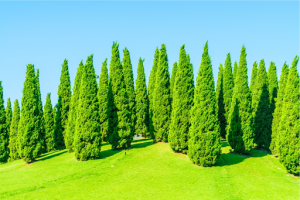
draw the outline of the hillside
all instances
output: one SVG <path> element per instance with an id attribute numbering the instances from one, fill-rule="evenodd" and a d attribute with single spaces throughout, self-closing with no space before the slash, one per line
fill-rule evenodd
<path id="1" fill-rule="evenodd" d="M 153 144 L 151 140 L 144 139 L 134 141 L 131 150 L 127 151 L 113 151 L 108 143 L 102 145 L 101 159 L 80 162 L 76 160 L 73 153 L 69 153 L 65 150 L 52 152 L 44 155 L 35 162 L 27 165 L 21 160 L 0 165 L 0 199 L 240 199 L 299 199 L 299 177 L 293 177 L 287 174 L 285 169 L 274 156 L 258 150 L 252 150 L 251 157 L 230 153 L 228 144 L 224 141 L 222 149 L 223 153 L 216 166 L 206 168 L 193 165 L 186 155 L 173 153 L 168 143 L 161 143 Z"/>

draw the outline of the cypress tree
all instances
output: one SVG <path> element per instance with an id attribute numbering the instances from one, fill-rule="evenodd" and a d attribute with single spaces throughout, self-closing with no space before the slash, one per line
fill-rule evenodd
<path id="1" fill-rule="evenodd" d="M 279 127 L 282 114 L 283 100 L 285 92 L 285 89 L 289 73 L 289 67 L 285 62 L 284 64 L 281 73 L 280 79 L 279 82 L 279 86 L 278 95 L 274 102 L 276 102 L 275 109 L 273 116 L 272 125 L 272 134 L 270 148 L 273 154 L 277 154 L 277 152 L 276 150 L 278 145 L 276 144 L 280 141 L 279 136 L 279 131 L 278 129 Z"/>
<path id="2" fill-rule="evenodd" d="M 60 84 L 58 90 L 58 101 L 57 114 L 58 114 L 56 119 L 57 121 L 57 126 L 55 132 L 56 138 L 55 136 L 57 148 L 61 149 L 65 148 L 64 138 L 66 131 L 68 119 L 68 114 L 70 105 L 71 97 L 71 86 L 69 73 L 68 68 L 68 60 L 66 59 L 65 58 L 62 68 L 60 80 Z"/>
<path id="3" fill-rule="evenodd" d="M 272 122 L 273 117 L 274 116 L 272 116 L 275 109 L 275 100 L 277 97 L 278 89 L 278 85 L 277 72 L 275 64 L 272 61 L 268 70 L 268 74 L 269 88 L 270 102 L 270 106 L 271 120 Z"/>
<path id="4" fill-rule="evenodd" d="M 14 103 L 12 118 L 12 120 L 10 128 L 9 146 L 10 151 L 9 160 L 10 161 L 16 160 L 20 158 L 19 154 L 18 153 L 18 125 L 20 118 L 20 109 L 19 104 L 17 98 Z"/>
<path id="5" fill-rule="evenodd" d="M 258 72 L 257 66 L 257 62 L 255 61 L 253 65 L 251 76 L 250 90 L 252 95 L 254 95 L 256 86 L 255 86 L 257 79 L 257 70 Z"/>
<path id="6" fill-rule="evenodd" d="M 228 125 L 228 120 L 229 112 L 231 107 L 233 91 L 234 86 L 234 82 L 232 70 L 231 59 L 230 53 L 228 53 L 225 61 L 225 65 L 223 75 L 223 90 L 224 98 L 223 96 L 224 102 L 224 108 L 225 112 L 226 126 Z M 225 135 L 220 135 L 225 138 L 227 136 Z"/>
<path id="7" fill-rule="evenodd" d="M 206 42 L 202 56 L 201 63 L 198 75 L 197 80 L 194 96 L 194 105 L 191 112 L 191 127 L 189 131 L 190 137 L 188 144 L 188 155 L 190 159 L 194 163 L 198 165 L 205 166 L 210 166 L 214 165 L 217 161 L 221 154 L 220 132 L 220 128 L 218 119 L 218 115 L 216 105 L 216 97 L 213 74 L 212 69 L 211 61 L 210 57 L 208 53 L 208 43 Z"/>
<path id="8" fill-rule="evenodd" d="M 254 120 L 253 129 L 255 137 L 255 142 L 258 146 L 259 147 L 263 147 L 267 149 L 269 148 L 271 140 L 271 125 L 272 119 L 271 121 L 270 105 L 269 96 L 268 79 L 264 60 L 261 60 L 260 62 L 258 71 L 257 76 L 257 81 L 255 87 L 255 91 L 253 97 L 252 106 L 253 104 L 253 112 Z"/>
<path id="9" fill-rule="evenodd" d="M 112 146 L 113 149 L 120 147 L 121 148 L 129 148 L 133 139 L 132 125 L 130 108 L 129 107 L 129 103 L 124 77 L 122 66 L 120 61 L 119 48 L 119 44 L 114 42 L 112 48 L 112 53 L 110 66 L 109 85 L 109 92 L 108 99 L 110 104 L 109 107 L 110 118 L 109 121 L 109 127 L 110 133 L 109 138 L 109 142 Z"/>
<path id="10" fill-rule="evenodd" d="M 170 86 L 169 74 L 168 67 L 168 60 L 167 56 L 166 47 L 163 43 L 160 50 L 159 59 L 159 61 L 156 73 L 156 78 L 153 101 L 154 102 L 153 109 L 153 120 L 155 139 L 157 141 L 162 141 L 167 142 L 169 129 L 171 109 Z"/>
<path id="11" fill-rule="evenodd" d="M 252 124 L 253 122 L 251 106 L 251 94 L 250 90 L 248 86 L 247 65 L 246 56 L 246 48 L 243 46 L 241 50 L 240 60 L 239 62 L 238 69 L 236 73 L 235 83 L 231 106 L 229 114 L 228 122 L 227 133 L 226 137 L 228 142 L 234 151 L 240 153 L 245 153 L 250 152 L 254 144 L 253 143 L 254 134 L 253 136 Z"/>
<path id="12" fill-rule="evenodd" d="M 234 83 L 235 85 L 235 80 L 238 69 L 238 65 L 236 61 L 235 60 L 233 71 L 233 77 Z"/>
<path id="13" fill-rule="evenodd" d="M 189 137 L 188 135 L 190 127 L 190 110 L 193 104 L 194 88 L 193 67 L 190 62 L 189 56 L 185 53 L 185 45 L 183 45 L 180 50 L 179 63 L 177 69 L 175 81 L 173 89 L 173 103 L 171 116 L 170 129 L 168 139 L 171 148 L 176 152 L 180 152 L 187 153 L 188 147 L 188 141 Z"/>
<path id="14" fill-rule="evenodd" d="M 34 65 L 29 64 L 27 67 L 26 78 L 24 83 L 23 94 L 21 104 L 21 115 L 19 124 L 18 129 L 18 135 L 20 156 L 27 163 L 32 161 L 39 156 L 42 152 L 40 118 L 38 107 L 38 96 L 36 80 L 34 68 Z"/>
<path id="15" fill-rule="evenodd" d="M 173 95 L 173 91 L 175 79 L 178 66 L 177 68 L 177 63 L 176 61 L 173 65 L 171 78 L 170 81 L 170 92 L 171 104 L 172 106 Z"/>
<path id="16" fill-rule="evenodd" d="M 2 81 L 0 81 L 0 162 L 6 162 L 9 156 L 9 147 L 8 149 L 9 141 L 9 136 L 7 131 L 6 122 L 6 115 L 4 106 L 3 93 Z"/>
<path id="17" fill-rule="evenodd" d="M 217 106 L 218 118 L 220 126 L 220 133 L 221 137 L 225 138 L 226 136 L 226 122 L 225 113 L 224 96 L 224 84 L 223 73 L 223 68 L 222 64 L 220 64 L 218 76 L 216 92 L 217 103 L 216 106 Z"/>
<path id="18" fill-rule="evenodd" d="M 12 111 L 10 98 L 9 97 L 7 101 L 6 112 L 6 120 L 7 134 L 10 135 L 10 129 L 12 118 Z"/>
<path id="19" fill-rule="evenodd" d="M 280 142 L 278 148 L 279 161 L 283 164 L 289 173 L 299 174 L 300 170 L 299 165 L 299 157 L 300 153 L 299 146 L 300 142 L 299 141 L 299 109 L 299 95 L 300 97 L 299 88 L 299 75 L 297 71 L 297 64 L 299 60 L 299 56 L 296 56 L 292 64 L 289 74 L 285 89 L 285 93 L 282 108 L 282 112 L 281 121 L 279 127 Z"/>
<path id="20" fill-rule="evenodd" d="M 54 119 L 53 110 L 51 102 L 51 97 L 50 99 L 51 93 L 48 93 L 46 98 L 46 102 L 44 108 L 44 112 L 43 116 L 45 135 L 45 139 L 44 137 L 45 144 L 45 148 L 46 152 L 50 152 L 50 151 L 54 150 L 54 145 L 55 147 L 54 140 Z"/>
<path id="21" fill-rule="evenodd" d="M 73 152 L 74 150 L 74 136 L 77 118 L 77 115 L 80 91 L 81 78 L 83 67 L 83 62 L 82 59 L 77 70 L 73 88 L 73 93 L 71 97 L 71 103 L 70 101 L 69 111 L 68 122 L 65 136 L 64 138 L 66 147 L 68 150 L 68 152 Z"/>
<path id="22" fill-rule="evenodd" d="M 140 58 L 139 60 L 137 72 L 136 91 L 136 115 L 137 119 L 136 124 L 136 133 L 141 134 L 146 138 L 150 138 L 149 127 L 148 128 L 149 120 L 149 103 L 146 86 L 146 80 L 145 76 L 143 62 L 145 61 Z"/>
<path id="23" fill-rule="evenodd" d="M 46 149 L 45 148 L 45 133 L 43 117 L 43 112 L 41 96 L 40 88 L 39 75 L 39 69 L 37 69 L 36 74 L 36 86 L 37 90 L 38 106 L 38 113 L 40 120 L 40 124 L 41 122 L 40 126 L 41 130 L 40 129 L 41 139 L 42 150 L 44 153 Z"/>
<path id="24" fill-rule="evenodd" d="M 127 48 L 126 47 L 123 51 L 123 55 L 124 54 L 122 63 L 124 78 L 126 90 L 129 102 L 129 108 L 131 113 L 132 129 L 132 133 L 135 134 L 136 115 L 136 108 L 135 95 L 134 82 L 132 66 L 130 56 L 130 54 Z"/>
<path id="25" fill-rule="evenodd" d="M 107 59 L 105 59 L 105 60 L 102 64 L 101 72 L 99 82 L 98 96 L 99 102 L 100 123 L 100 131 L 102 136 L 102 140 L 104 141 L 108 141 L 109 135 L 109 131 L 108 127 L 109 123 L 108 118 L 109 115 L 108 110 L 108 85 L 108 74 L 107 63 Z"/>
<path id="26" fill-rule="evenodd" d="M 151 138 L 154 138 L 154 134 L 153 119 L 153 101 L 155 85 L 156 78 L 156 74 L 159 58 L 159 50 L 157 47 L 155 53 L 154 57 L 154 61 L 151 72 L 150 73 L 148 88 L 149 106 L 149 130 Z"/>
<path id="27" fill-rule="evenodd" d="M 99 158 L 100 154 L 102 138 L 101 139 L 100 124 L 99 107 L 99 103 L 97 95 L 97 85 L 95 72 L 93 64 L 93 54 L 87 58 L 86 63 L 83 69 L 81 77 L 80 93 L 79 97 L 78 114 L 76 126 L 74 145 L 75 152 L 75 156 L 77 160 L 84 161 L 91 159 Z"/>

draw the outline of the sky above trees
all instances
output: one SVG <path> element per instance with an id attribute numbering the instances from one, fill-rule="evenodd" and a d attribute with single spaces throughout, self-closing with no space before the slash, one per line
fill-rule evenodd
<path id="1" fill-rule="evenodd" d="M 173 63 L 179 59 L 180 46 L 184 45 L 194 67 L 194 81 L 198 72 L 205 42 L 208 41 L 213 70 L 214 80 L 216 85 L 219 63 L 224 65 L 227 53 L 231 53 L 231 62 L 239 61 L 240 51 L 243 44 L 247 49 L 248 75 L 249 82 L 254 61 L 265 60 L 267 70 L 272 60 L 276 65 L 278 77 L 285 60 L 290 66 L 295 56 L 299 54 L 299 1 L 279 2 L 238 2 L 234 1 L 226 2 L 117 2 L 99 2 L 0 2 L 0 60 L 0 78 L 2 82 L 5 105 L 9 97 L 13 103 L 16 99 L 21 100 L 23 84 L 25 80 L 26 65 L 34 64 L 35 68 L 39 69 L 41 94 L 43 105 L 45 105 L 47 92 L 52 92 L 51 99 L 54 105 L 58 100 L 57 94 L 60 78 L 61 67 L 65 58 L 68 59 L 71 84 L 73 88 L 76 71 L 81 60 L 85 61 L 89 55 L 93 54 L 95 71 L 99 76 L 103 60 L 108 59 L 106 63 L 110 63 L 112 42 L 117 40 L 120 45 L 120 56 L 123 60 L 123 50 L 126 46 L 130 52 L 133 69 L 134 81 L 136 81 L 139 58 L 145 59 L 144 63 L 147 85 L 152 66 L 156 47 L 160 47 L 162 43 L 166 44 L 169 63 L 169 70 L 171 75 Z"/>

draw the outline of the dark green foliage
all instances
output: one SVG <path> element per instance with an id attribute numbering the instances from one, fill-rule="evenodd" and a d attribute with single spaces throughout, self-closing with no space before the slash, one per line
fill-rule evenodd
<path id="1" fill-rule="evenodd" d="M 264 60 L 261 60 L 259 66 L 257 76 L 257 80 L 255 86 L 255 91 L 252 96 L 253 115 L 254 119 L 253 129 L 255 137 L 255 143 L 259 146 L 257 147 L 262 147 L 268 149 L 270 145 L 271 139 L 271 131 L 272 115 L 270 111 L 269 90 L 269 84 Z"/>
<path id="2" fill-rule="evenodd" d="M 49 93 L 48 93 L 46 98 L 46 102 L 44 108 L 44 112 L 43 116 L 45 135 L 44 139 L 45 145 L 45 151 L 48 152 L 53 151 L 55 146 L 54 141 L 54 119 L 53 110 L 51 102 L 51 97 L 50 99 L 51 94 Z"/>
<path id="3" fill-rule="evenodd" d="M 70 106 L 71 96 L 71 86 L 69 73 L 68 68 L 68 60 L 65 59 L 62 68 L 60 80 L 60 84 L 58 90 L 58 98 L 57 111 L 58 115 L 56 116 L 57 124 L 55 132 L 56 137 L 55 138 L 56 142 L 56 146 L 59 150 L 65 148 L 64 137 L 66 133 L 66 131 L 68 120 L 68 114 Z"/>
<path id="4" fill-rule="evenodd" d="M 216 98 L 217 102 L 216 107 L 217 105 L 218 118 L 220 126 L 220 134 L 222 138 L 226 138 L 226 122 L 225 113 L 224 96 L 224 75 L 223 68 L 222 64 L 220 64 L 218 76 L 216 92 Z"/>
<path id="5" fill-rule="evenodd" d="M 173 65 L 171 78 L 170 81 L 170 92 L 171 104 L 172 106 L 173 95 L 173 91 L 175 80 L 177 70 L 178 66 L 177 68 L 177 63 L 176 61 Z"/>
<path id="6" fill-rule="evenodd" d="M 149 106 L 149 131 L 152 139 L 153 137 L 154 139 L 154 135 L 153 118 L 153 108 L 154 102 L 153 104 L 154 98 L 154 93 L 156 77 L 156 73 L 158 65 L 159 59 L 159 51 L 157 47 L 155 53 L 154 57 L 154 61 L 151 72 L 150 73 L 148 88 Z"/>
<path id="7" fill-rule="evenodd" d="M 97 95 L 97 85 L 95 72 L 93 64 L 93 54 L 87 58 L 86 63 L 82 70 L 78 110 L 78 115 L 76 125 L 74 145 L 75 152 L 75 156 L 77 160 L 84 161 L 91 159 L 99 158 L 100 154 L 102 138 L 101 139 L 100 124 L 99 107 L 99 103 Z"/>
<path id="8" fill-rule="evenodd" d="M 228 124 L 228 120 L 229 112 L 231 107 L 233 91 L 234 87 L 234 82 L 232 70 L 231 59 L 230 53 L 228 53 L 225 62 L 225 66 L 223 74 L 223 85 L 224 103 L 225 115 L 226 123 L 226 127 Z M 221 131 L 221 136 L 225 138 L 225 135 L 223 136 Z"/>
<path id="9" fill-rule="evenodd" d="M 82 72 L 84 65 L 83 67 L 83 62 L 82 59 L 77 70 L 73 88 L 73 93 L 71 97 L 71 101 L 70 103 L 69 110 L 68 123 L 65 136 L 64 139 L 66 147 L 68 150 L 68 152 L 73 152 L 74 150 L 74 138 L 76 123 L 77 119 L 77 115 L 80 91 L 81 77 Z"/>
<path id="10" fill-rule="evenodd" d="M 255 86 L 257 79 L 257 70 L 258 72 L 257 66 L 257 62 L 255 61 L 253 65 L 251 76 L 250 89 L 252 96 L 255 92 L 255 90 L 256 86 Z"/>
<path id="11" fill-rule="evenodd" d="M 273 154 L 277 154 L 277 151 L 276 151 L 278 144 L 276 143 L 280 142 L 279 136 L 279 130 L 278 130 L 280 123 L 282 114 L 283 100 L 285 92 L 285 89 L 289 73 L 289 67 L 285 62 L 284 64 L 281 73 L 280 79 L 279 82 L 279 86 L 278 95 L 276 99 L 275 100 L 276 104 L 275 106 L 275 110 L 273 114 L 272 129 L 272 138 L 270 146 L 270 150 L 271 150 Z"/>
<path id="12" fill-rule="evenodd" d="M 129 148 L 133 139 L 132 125 L 131 116 L 131 112 L 129 107 L 129 103 L 123 72 L 122 66 L 120 61 L 119 48 L 119 44 L 114 42 L 112 48 L 112 53 L 110 66 L 109 83 L 109 90 L 108 94 L 109 106 L 109 142 L 112 146 L 113 149 L 120 147 L 121 148 Z"/>
<path id="13" fill-rule="evenodd" d="M 41 133 L 40 131 L 41 136 L 42 152 L 45 152 L 45 133 L 43 117 L 43 112 L 41 96 L 40 88 L 39 75 L 39 69 L 37 69 L 36 76 L 36 86 L 37 90 L 38 106 L 38 113 L 40 114 L 38 114 L 40 118 L 41 126 L 40 124 L 41 131 Z"/>
<path id="14" fill-rule="evenodd" d="M 230 145 L 235 152 L 242 153 L 246 153 L 250 151 L 254 145 L 253 142 L 254 136 L 252 128 L 253 118 L 252 119 L 251 100 L 251 94 L 250 90 L 248 86 L 247 65 L 246 56 L 246 49 L 243 45 L 241 52 L 239 64 L 235 80 L 235 83 L 233 95 L 232 102 L 229 114 L 227 130 L 227 140 Z"/>
<path id="15" fill-rule="evenodd" d="M 220 132 L 220 128 L 218 119 L 218 115 L 216 105 L 216 97 L 213 74 L 212 69 L 211 61 L 210 57 L 208 53 L 208 43 L 206 42 L 202 56 L 201 63 L 198 75 L 197 80 L 194 96 L 194 105 L 191 112 L 191 127 L 189 132 L 190 138 L 188 142 L 188 155 L 190 159 L 194 163 L 198 165 L 205 166 L 210 166 L 214 165 L 217 161 L 221 154 Z"/>
<path id="16" fill-rule="evenodd" d="M 134 83 L 132 66 L 130 56 L 130 54 L 127 48 L 126 47 L 123 51 L 124 54 L 122 63 L 124 78 L 126 89 L 127 94 L 129 103 L 129 108 L 131 113 L 132 129 L 132 133 L 135 134 L 136 115 L 136 109 L 135 94 Z"/>
<path id="17" fill-rule="evenodd" d="M 107 63 L 107 59 L 105 59 L 105 60 L 102 64 L 101 72 L 100 76 L 98 94 L 99 105 L 100 123 L 100 131 L 102 136 L 102 140 L 104 141 L 108 141 L 109 133 L 108 124 L 109 126 L 108 115 L 109 117 L 108 108 L 108 74 Z"/>
<path id="18" fill-rule="evenodd" d="M 168 66 L 168 59 L 166 49 L 166 47 L 163 43 L 160 50 L 159 59 L 159 61 L 156 73 L 156 79 L 153 100 L 153 120 L 155 139 L 157 141 L 162 141 L 166 142 L 168 138 L 169 127 L 170 121 L 171 107 L 170 88 L 170 84 Z"/>
<path id="19" fill-rule="evenodd" d="M 0 81 L 0 162 L 6 162 L 9 156 L 9 147 L 8 149 L 9 141 L 9 137 L 6 125 L 6 115 L 4 106 L 3 93 L 2 81 Z"/>
<path id="20" fill-rule="evenodd" d="M 233 77 L 234 83 L 235 85 L 235 80 L 238 69 L 238 65 L 236 61 L 235 60 L 233 71 Z"/>
<path id="21" fill-rule="evenodd" d="M 272 61 L 268 70 L 269 92 L 270 102 L 270 107 L 271 119 L 273 119 L 272 115 L 275 109 L 275 100 L 277 97 L 278 89 L 278 85 L 277 72 L 275 64 Z"/>
<path id="22" fill-rule="evenodd" d="M 10 129 L 12 118 L 12 111 L 10 98 L 9 97 L 7 101 L 6 112 L 6 120 L 7 134 L 10 135 Z"/>
<path id="23" fill-rule="evenodd" d="M 60 98 L 58 98 L 58 102 L 55 106 L 55 118 L 54 123 L 55 123 L 54 127 L 55 129 L 54 134 L 54 138 L 55 148 L 61 150 L 59 149 L 64 149 L 65 147 L 63 133 L 62 135 L 63 131 L 61 117 L 61 109 L 62 99 Z"/>
<path id="24" fill-rule="evenodd" d="M 27 163 L 32 161 L 36 158 L 42 153 L 41 135 L 41 131 L 40 124 L 41 126 L 41 121 L 38 108 L 39 103 L 38 102 L 38 92 L 34 68 L 34 65 L 29 64 L 27 67 L 26 78 L 24 83 L 23 94 L 21 104 L 21 115 L 18 129 L 18 133 L 19 147 L 20 156 Z"/>
<path id="25" fill-rule="evenodd" d="M 193 67 L 190 62 L 189 57 L 185 51 L 185 46 L 183 45 L 180 50 L 179 63 L 177 69 L 175 81 L 173 89 L 173 103 L 171 116 L 170 129 L 168 139 L 170 146 L 174 151 L 179 152 L 187 153 L 188 147 L 188 143 L 189 135 L 188 135 L 190 127 L 190 110 L 193 104 L 194 90 L 194 82 Z"/>
<path id="26" fill-rule="evenodd" d="M 283 101 L 282 110 L 282 114 L 280 123 L 279 128 L 280 142 L 278 148 L 279 161 L 283 164 L 289 173 L 298 174 L 298 176 L 300 171 L 299 164 L 299 157 L 300 153 L 299 144 L 300 144 L 299 139 L 299 127 L 300 129 L 299 122 L 299 95 L 300 97 L 299 88 L 299 75 L 297 71 L 297 64 L 299 60 L 299 56 L 296 56 L 292 64 L 289 74 L 285 89 L 285 93 Z"/>
<path id="27" fill-rule="evenodd" d="M 143 62 L 145 61 L 140 58 L 139 60 L 137 72 L 136 88 L 135 93 L 136 91 L 136 115 L 137 119 L 136 124 L 136 133 L 138 134 L 142 134 L 145 138 L 150 138 L 149 127 L 149 103 L 146 86 L 146 80 L 145 76 Z"/>
<path id="28" fill-rule="evenodd" d="M 10 153 L 9 157 L 9 161 L 11 161 L 19 159 L 20 157 L 18 153 L 18 126 L 20 118 L 20 109 L 19 104 L 17 98 L 14 103 L 12 118 L 12 120 L 10 128 L 9 145 Z"/>

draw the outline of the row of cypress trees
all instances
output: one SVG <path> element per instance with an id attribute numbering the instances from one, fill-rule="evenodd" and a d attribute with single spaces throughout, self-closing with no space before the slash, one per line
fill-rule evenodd
<path id="1" fill-rule="evenodd" d="M 216 163 L 221 153 L 221 137 L 227 140 L 233 150 L 238 153 L 248 153 L 255 145 L 261 148 L 269 149 L 276 154 L 290 172 L 295 173 L 299 170 L 299 150 L 297 146 L 299 138 L 297 120 L 299 116 L 295 111 L 300 107 L 295 104 L 299 101 L 299 77 L 296 68 L 299 57 L 296 56 L 289 73 L 288 65 L 284 65 L 278 87 L 276 67 L 272 61 L 267 73 L 264 60 L 260 61 L 258 69 L 256 61 L 253 65 L 250 87 L 248 86 L 246 48 L 242 47 L 239 63 L 235 62 L 232 70 L 231 55 L 227 54 L 224 66 L 220 64 L 216 92 L 213 77 L 211 61 L 208 51 L 208 43 L 205 44 L 195 87 L 194 84 L 193 66 L 183 44 L 180 49 L 179 61 L 174 63 L 171 78 L 168 69 L 168 58 L 165 44 L 155 51 L 153 67 L 151 71 L 147 88 L 143 64 L 144 60 L 140 59 L 138 64 L 136 86 L 134 87 L 133 73 L 129 50 L 125 47 L 122 63 L 120 58 L 119 44 L 114 42 L 112 48 L 112 53 L 109 74 L 107 67 L 107 58 L 102 64 L 100 79 L 97 84 L 92 54 L 88 57 L 85 64 L 81 61 L 77 70 L 72 93 L 67 59 L 63 62 L 58 93 L 58 103 L 53 107 L 48 93 L 43 111 L 42 105 L 39 81 L 39 70 L 35 74 L 34 65 L 28 64 L 24 85 L 20 117 L 20 107 L 16 99 L 13 112 L 8 98 L 6 112 L 3 104 L 3 93 L 0 81 L 0 105 L 1 161 L 12 160 L 22 158 L 27 162 L 31 162 L 42 153 L 54 150 L 67 148 L 69 152 L 74 152 L 77 160 L 99 159 L 102 141 L 109 142 L 113 149 L 120 148 L 130 148 L 134 134 L 140 134 L 148 138 L 153 138 L 155 142 L 169 142 L 171 147 L 174 151 L 188 154 L 193 163 L 203 166 L 211 166 Z M 285 88 L 289 88 L 290 94 L 286 92 Z M 294 136 L 289 136 L 294 131 Z"/>

